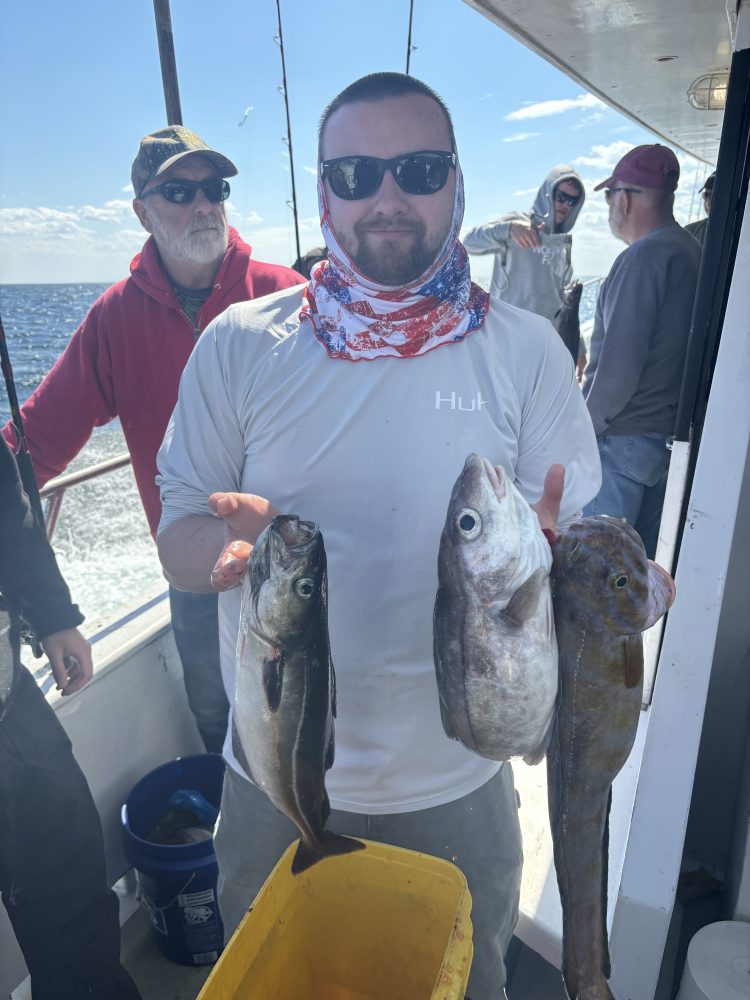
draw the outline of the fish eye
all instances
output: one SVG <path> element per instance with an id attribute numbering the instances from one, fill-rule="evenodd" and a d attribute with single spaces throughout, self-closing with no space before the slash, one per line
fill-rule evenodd
<path id="1" fill-rule="evenodd" d="M 629 583 L 629 574 L 619 574 L 614 576 L 612 580 L 612 585 L 617 589 L 623 589 L 627 587 Z"/>
<path id="2" fill-rule="evenodd" d="M 308 578 L 300 578 L 295 582 L 294 587 L 295 592 L 300 598 L 308 599 L 312 596 L 314 589 L 314 585 L 312 579 Z"/>
<path id="3" fill-rule="evenodd" d="M 481 517 L 477 511 L 469 508 L 465 508 L 459 512 L 455 519 L 455 524 L 458 531 L 465 539 L 472 540 L 480 534 L 482 529 L 482 522 Z"/>

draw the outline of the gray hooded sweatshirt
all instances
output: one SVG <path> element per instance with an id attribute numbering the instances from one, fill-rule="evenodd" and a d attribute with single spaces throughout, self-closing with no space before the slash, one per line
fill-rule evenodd
<path id="1" fill-rule="evenodd" d="M 557 327 L 555 316 L 561 305 L 563 287 L 572 279 L 571 251 L 573 238 L 570 234 L 585 200 L 585 193 L 581 179 L 570 165 L 561 164 L 552 168 L 538 192 L 530 212 L 511 212 L 490 223 L 473 228 L 466 233 L 462 241 L 470 254 L 495 254 L 491 290 L 492 294 L 509 303 L 546 317 Z M 565 180 L 574 180 L 581 186 L 581 197 L 561 225 L 559 231 L 554 231 L 553 193 L 556 185 Z M 537 228 L 542 244 L 533 250 L 520 247 L 510 238 L 510 223 L 521 220 Z"/>

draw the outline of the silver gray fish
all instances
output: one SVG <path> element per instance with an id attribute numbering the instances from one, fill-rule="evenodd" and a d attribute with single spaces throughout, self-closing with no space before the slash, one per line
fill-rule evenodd
<path id="1" fill-rule="evenodd" d="M 555 315 L 556 324 L 559 334 L 572 356 L 574 364 L 578 359 L 580 336 L 579 307 L 583 286 L 581 282 L 577 281 L 568 285 L 563 289 L 562 302 L 560 307 Z"/>
<path id="2" fill-rule="evenodd" d="M 238 760 L 253 782 L 265 791 L 275 806 L 296 824 L 302 836 L 291 870 L 297 874 L 327 856 L 363 849 L 363 843 L 325 831 L 325 825 L 331 811 L 324 778 L 334 759 L 335 676 L 330 654 L 327 615 L 327 579 L 325 546 L 318 525 L 291 515 L 278 515 L 259 537 L 253 549 L 243 587 L 237 653 L 236 686 L 233 719 L 233 749 Z"/>
<path id="3" fill-rule="evenodd" d="M 647 559 L 640 537 L 624 520 L 598 516 L 584 518 L 562 531 L 553 549 L 552 590 L 559 651 L 560 687 L 555 722 L 547 754 L 549 808 L 555 864 L 563 911 L 563 977 L 570 1000 L 612 1000 L 607 928 L 608 824 L 612 782 L 628 758 L 635 738 L 642 698 L 643 660 L 641 633 L 665 614 L 674 596 L 674 586 L 667 572 Z"/>
<path id="4" fill-rule="evenodd" d="M 439 584 L 433 618 L 434 655 L 443 725 L 447 735 L 483 757 L 500 761 L 520 754 L 533 764 L 543 757 L 554 711 L 558 671 L 549 577 L 552 558 L 549 545 L 541 531 L 536 515 L 503 470 L 478 454 L 470 454 L 454 486 L 441 539 L 438 564 Z"/>

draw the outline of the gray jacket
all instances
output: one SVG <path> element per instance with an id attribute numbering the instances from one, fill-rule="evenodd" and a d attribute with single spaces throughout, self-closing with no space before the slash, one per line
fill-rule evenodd
<path id="1" fill-rule="evenodd" d="M 546 317 L 556 325 L 555 316 L 561 305 L 563 288 L 572 278 L 571 248 L 573 239 L 570 234 L 585 200 L 585 193 L 581 179 L 570 165 L 561 164 L 552 168 L 538 192 L 530 212 L 510 212 L 487 224 L 470 229 L 461 240 L 470 254 L 494 254 L 495 258 L 490 292 L 506 302 Z M 553 192 L 556 185 L 565 180 L 575 180 L 581 187 L 581 197 L 562 224 L 559 231 L 554 231 Z M 515 221 L 528 222 L 538 230 L 541 241 L 540 247 L 532 250 L 519 247 L 510 237 L 510 224 Z"/>

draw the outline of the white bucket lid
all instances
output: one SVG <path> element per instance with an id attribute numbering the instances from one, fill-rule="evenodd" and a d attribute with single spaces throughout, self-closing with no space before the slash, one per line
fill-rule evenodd
<path id="1" fill-rule="evenodd" d="M 681 986 L 677 1000 L 750 1000 L 750 924 L 736 921 L 720 921 L 703 927 L 692 937 L 688 950 Z"/>

